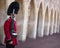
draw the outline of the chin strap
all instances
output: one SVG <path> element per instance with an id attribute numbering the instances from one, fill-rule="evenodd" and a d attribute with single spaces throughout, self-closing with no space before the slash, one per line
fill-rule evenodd
<path id="1" fill-rule="evenodd" d="M 12 19 L 10 25 L 10 32 L 11 38 L 18 36 L 17 35 L 16 31 L 14 31 L 14 16 L 15 18 L 14 14 L 14 10 L 13 9 Z"/>

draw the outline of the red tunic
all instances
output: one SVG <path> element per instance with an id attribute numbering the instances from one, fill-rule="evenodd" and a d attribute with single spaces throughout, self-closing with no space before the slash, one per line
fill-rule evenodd
<path id="1" fill-rule="evenodd" d="M 10 30 L 9 32 L 10 25 L 12 18 L 10 16 L 10 18 L 6 20 L 4 24 L 4 28 L 5 38 L 5 42 L 6 44 L 8 40 L 9 40 L 11 36 L 10 35 Z M 16 44 L 17 46 L 17 39 L 16 38 L 12 38 L 13 43 L 11 44 L 15 46 Z M 17 30 L 16 27 L 16 21 L 14 21 L 14 31 L 18 32 L 15 30 Z"/>

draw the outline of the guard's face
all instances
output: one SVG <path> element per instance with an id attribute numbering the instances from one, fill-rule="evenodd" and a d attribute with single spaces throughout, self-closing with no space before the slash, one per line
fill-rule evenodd
<path id="1" fill-rule="evenodd" d="M 17 14 L 12 14 L 11 17 L 13 18 L 17 16 Z"/>

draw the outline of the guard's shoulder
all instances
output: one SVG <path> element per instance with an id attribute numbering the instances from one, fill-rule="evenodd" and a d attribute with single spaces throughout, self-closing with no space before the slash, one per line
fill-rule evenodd
<path id="1" fill-rule="evenodd" d="M 11 19 L 9 17 L 5 22 L 6 24 L 6 22 L 10 22 Z"/>

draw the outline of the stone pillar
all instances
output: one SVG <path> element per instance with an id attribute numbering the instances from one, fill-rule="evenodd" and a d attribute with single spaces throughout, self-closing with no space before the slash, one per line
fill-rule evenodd
<path id="1" fill-rule="evenodd" d="M 57 30 L 60 34 L 60 14 L 58 15 L 59 21 L 57 19 Z"/>
<path id="2" fill-rule="evenodd" d="M 57 33 L 59 33 L 60 32 L 59 28 L 60 30 L 60 17 L 58 13 L 57 22 Z"/>
<path id="3" fill-rule="evenodd" d="M 54 12 L 53 23 L 53 30 L 52 28 L 53 32 L 52 30 L 53 34 L 55 31 L 55 22 L 56 24 L 55 19 L 56 18 L 55 15 L 56 17 L 55 13 L 57 12 Z"/>
<path id="4" fill-rule="evenodd" d="M 53 9 L 51 10 L 50 19 L 50 30 L 49 31 L 51 36 L 52 32 L 52 26 L 53 14 Z"/>
<path id="5" fill-rule="evenodd" d="M 42 26 L 42 30 L 41 33 L 42 31 L 41 36 L 42 38 L 44 34 L 44 27 L 45 15 L 45 10 L 43 13 L 43 19 Z"/>
<path id="6" fill-rule="evenodd" d="M 27 29 L 28 21 L 28 5 L 26 1 L 27 0 L 23 0 L 24 4 L 23 2 L 24 9 L 23 7 L 24 12 L 24 16 L 23 27 L 22 37 L 21 40 L 24 41 L 26 40 L 27 33 Z"/>
<path id="7" fill-rule="evenodd" d="M 55 31 L 54 31 L 56 34 L 57 30 L 57 17 L 58 17 L 56 12 L 56 20 L 55 27 Z"/>
<path id="8" fill-rule="evenodd" d="M 44 35 L 47 35 L 48 37 L 49 33 L 48 31 L 49 25 L 49 12 L 48 5 L 45 10 L 45 15 L 44 26 Z M 44 16 L 43 15 L 43 17 L 44 17 Z"/>
<path id="9" fill-rule="evenodd" d="M 51 16 L 50 14 L 51 14 L 49 10 L 49 19 L 47 31 L 47 35 L 49 35 L 50 24 L 50 20 Z"/>
<path id="10" fill-rule="evenodd" d="M 59 33 L 59 13 L 57 16 L 57 28 L 56 32 Z"/>
<path id="11" fill-rule="evenodd" d="M 53 34 L 53 30 L 54 24 L 54 9 L 53 11 L 53 18 L 51 28 L 51 36 Z"/>
<path id="12" fill-rule="evenodd" d="M 35 19 L 34 24 L 33 31 L 31 35 L 31 39 L 32 38 L 36 39 L 37 28 L 37 24 L 38 16 L 38 10 L 35 6 Z"/>
<path id="13" fill-rule="evenodd" d="M 29 4 L 30 8 L 29 7 L 30 11 L 28 12 L 30 12 L 29 16 L 28 25 L 28 37 L 31 38 L 35 39 L 36 38 L 37 26 L 37 20 L 38 14 L 37 10 L 38 10 L 36 5 L 33 3 L 36 3 L 32 0 L 31 0 Z"/>
<path id="14" fill-rule="evenodd" d="M 56 29 L 56 16 L 57 12 L 55 10 L 54 17 L 54 24 L 53 29 L 53 33 L 55 33 Z"/>
<path id="15" fill-rule="evenodd" d="M 59 17 L 58 26 L 58 30 L 60 34 L 60 14 L 57 16 L 59 16 L 58 19 Z"/>

